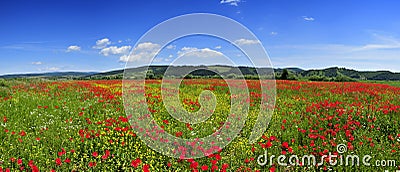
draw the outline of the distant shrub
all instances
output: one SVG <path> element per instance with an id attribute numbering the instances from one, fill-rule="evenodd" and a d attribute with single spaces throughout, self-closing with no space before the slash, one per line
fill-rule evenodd
<path id="1" fill-rule="evenodd" d="M 320 76 L 314 75 L 316 76 L 312 76 L 308 78 L 308 80 L 313 81 L 323 81 L 327 79 L 328 78 Z"/>
<path id="2" fill-rule="evenodd" d="M 7 87 L 7 85 L 4 80 L 0 80 L 0 87 Z"/>
<path id="3" fill-rule="evenodd" d="M 344 76 L 339 76 L 335 78 L 334 81 L 339 82 L 350 82 L 355 81 L 357 80 Z"/>
<path id="4" fill-rule="evenodd" d="M 8 88 L 2 87 L 0 87 L 0 97 L 8 97 L 10 92 L 9 92 Z"/>

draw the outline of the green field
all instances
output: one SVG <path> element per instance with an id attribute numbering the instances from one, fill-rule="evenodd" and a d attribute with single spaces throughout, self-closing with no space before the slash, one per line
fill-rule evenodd
<path id="1" fill-rule="evenodd" d="M 277 81 L 277 93 L 275 110 L 267 130 L 255 144 L 249 144 L 248 139 L 256 119 L 259 102 L 261 97 L 259 83 L 255 80 L 247 81 L 250 94 L 250 109 L 246 123 L 239 136 L 232 140 L 230 144 L 221 150 L 202 158 L 194 159 L 182 159 L 168 157 L 149 148 L 138 136 L 142 134 L 138 129 L 132 128 L 129 122 L 140 120 L 125 114 L 122 97 L 122 82 L 115 80 L 103 81 L 37 81 L 33 82 L 1 81 L 0 108 L 0 140 L 0 166 L 3 170 L 8 169 L 12 171 L 129 171 L 230 171 L 326 171 L 330 169 L 336 171 L 369 171 L 398 170 L 400 166 L 400 127 L 399 123 L 400 105 L 400 87 L 389 86 L 384 84 L 398 85 L 399 82 L 381 84 L 354 82 L 348 83 L 320 82 Z M 156 123 L 166 132 L 175 137 L 184 138 L 201 138 L 213 133 L 224 125 L 230 109 L 230 95 L 229 88 L 223 80 L 201 80 L 185 80 L 181 86 L 180 100 L 183 107 L 188 111 L 194 112 L 201 108 L 198 97 L 201 91 L 209 90 L 215 93 L 218 103 L 212 116 L 203 123 L 190 125 L 177 120 L 167 113 L 163 105 L 159 80 L 148 81 L 146 91 L 147 103 Z M 360 156 L 371 155 L 370 163 L 376 165 L 376 161 L 388 163 L 385 167 L 372 167 L 361 164 L 357 166 L 330 164 L 326 156 L 330 154 L 346 157 L 356 155 Z M 306 164 L 299 161 L 289 166 L 281 166 L 276 159 L 281 155 L 287 156 L 286 162 L 292 156 L 314 155 L 318 164 L 322 158 L 325 162 L 319 166 Z M 258 157 L 267 151 L 268 157 L 276 156 L 270 164 L 262 165 L 257 163 Z M 337 146 L 344 143 L 348 151 L 338 153 Z"/>

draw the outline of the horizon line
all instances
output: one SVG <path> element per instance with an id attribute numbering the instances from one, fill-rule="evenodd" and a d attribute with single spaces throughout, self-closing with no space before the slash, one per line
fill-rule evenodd
<path id="1" fill-rule="evenodd" d="M 258 67 L 241 65 L 235 66 L 216 64 L 218 65 L 173 65 L 173 67 L 192 66 L 192 67 L 207 66 L 215 66 L 236 67 L 240 67 L 261 68 L 265 68 L 282 69 L 297 68 L 303 70 L 322 70 L 332 68 L 342 68 L 350 70 L 354 70 L 360 72 L 385 72 L 400 73 L 400 71 L 394 71 L 386 69 L 361 69 L 351 68 L 343 66 L 330 66 L 318 68 L 306 68 L 295 66 L 274 67 Z M 124 70 L 128 68 L 115 68 L 113 69 L 105 70 L 101 71 L 91 70 L 62 70 L 38 72 L 28 72 L 22 73 L 24 72 L 16 73 L 8 73 L 0 74 L 0 76 L 19 75 L 41 74 L 58 73 L 66 73 L 70 72 L 83 73 L 105 73 L 120 70 Z M 148 67 L 157 66 L 170 66 L 168 65 L 164 65 L 160 64 L 160 65 L 143 66 L 131 67 L 134 68 Z"/>

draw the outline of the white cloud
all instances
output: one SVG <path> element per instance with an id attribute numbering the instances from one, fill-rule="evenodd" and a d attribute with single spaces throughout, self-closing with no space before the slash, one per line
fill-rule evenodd
<path id="1" fill-rule="evenodd" d="M 38 70 L 41 72 L 51 72 L 58 71 L 61 69 L 57 67 L 46 67 L 44 68 L 39 68 Z"/>
<path id="2" fill-rule="evenodd" d="M 225 55 L 221 52 L 217 51 L 207 48 L 200 49 L 193 47 L 184 47 L 179 51 L 177 52 L 178 56 L 182 56 L 185 55 L 195 57 L 206 58 L 213 57 L 217 57 Z"/>
<path id="3" fill-rule="evenodd" d="M 125 62 L 141 61 L 145 61 L 150 59 L 156 56 L 161 47 L 159 44 L 157 44 L 149 42 L 144 42 L 146 43 L 141 43 L 137 45 L 134 49 L 132 54 L 130 55 L 124 55 L 120 57 L 120 61 Z"/>
<path id="4" fill-rule="evenodd" d="M 71 45 L 73 46 L 69 46 L 66 51 L 67 52 L 78 51 L 82 50 L 80 49 L 82 48 L 76 45 Z"/>
<path id="5" fill-rule="evenodd" d="M 223 47 L 219 45 L 220 46 L 216 46 L 215 49 L 221 49 Z"/>
<path id="6" fill-rule="evenodd" d="M 39 61 L 35 62 L 32 62 L 33 65 L 42 65 L 43 63 Z"/>
<path id="7" fill-rule="evenodd" d="M 51 67 L 46 69 L 49 71 L 57 71 L 61 69 L 57 67 L 56 67 Z"/>
<path id="8" fill-rule="evenodd" d="M 239 3 L 242 1 L 240 0 L 221 0 L 220 3 L 221 4 L 228 4 L 234 6 L 238 6 L 238 2 Z"/>
<path id="9" fill-rule="evenodd" d="M 368 42 L 361 44 L 310 44 L 288 45 L 277 45 L 273 46 L 267 45 L 266 47 L 273 56 L 270 57 L 271 61 L 274 66 L 299 66 L 303 68 L 324 68 L 328 66 L 346 66 L 346 68 L 377 70 L 383 70 L 400 71 L 400 58 L 398 58 L 400 53 L 400 39 L 395 37 L 392 35 L 381 35 L 373 34 L 373 39 Z"/>
<path id="10" fill-rule="evenodd" d="M 165 48 L 170 49 L 175 49 L 176 47 L 176 45 L 169 45 Z"/>
<path id="11" fill-rule="evenodd" d="M 359 51 L 360 50 L 371 50 L 386 49 L 396 49 L 400 48 L 400 44 L 369 44 L 365 45 L 358 49 L 355 49 Z"/>
<path id="12" fill-rule="evenodd" d="M 361 51 L 359 50 L 371 50 L 388 49 L 400 49 L 400 40 L 394 38 L 389 36 L 386 36 L 375 34 L 372 35 L 381 43 L 367 44 L 355 50 Z"/>
<path id="13" fill-rule="evenodd" d="M 270 32 L 270 35 L 274 36 L 278 34 L 277 32 Z"/>
<path id="14" fill-rule="evenodd" d="M 312 17 L 303 16 L 303 19 L 307 21 L 313 21 L 316 20 Z"/>
<path id="15" fill-rule="evenodd" d="M 124 62 L 128 62 L 129 60 L 129 55 L 124 55 L 122 56 L 121 56 L 119 61 Z"/>
<path id="16" fill-rule="evenodd" d="M 252 40 L 241 38 L 243 39 L 241 39 L 234 41 L 235 44 L 240 45 L 249 45 L 256 44 L 260 43 L 259 40 Z"/>
<path id="17" fill-rule="evenodd" d="M 131 49 L 131 46 L 123 46 L 119 47 L 115 46 L 109 46 L 111 47 L 104 48 L 100 51 L 100 55 L 101 54 L 105 56 L 107 56 L 111 54 L 111 55 L 115 55 L 128 54 L 130 49 Z"/>
<path id="18" fill-rule="evenodd" d="M 111 44 L 111 41 L 107 38 L 103 38 L 105 39 L 98 40 L 96 41 L 96 45 L 92 47 L 95 49 L 102 49 L 106 47 Z"/>

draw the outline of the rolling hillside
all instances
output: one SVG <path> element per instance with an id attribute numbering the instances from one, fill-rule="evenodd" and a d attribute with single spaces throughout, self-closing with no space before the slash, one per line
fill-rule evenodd
<path id="1" fill-rule="evenodd" d="M 147 73 L 147 78 L 155 79 L 162 78 L 167 70 L 168 69 L 171 77 L 201 78 L 221 78 L 215 73 L 219 73 L 223 76 L 229 78 L 241 78 L 241 74 L 246 78 L 253 79 L 258 78 L 258 76 L 265 78 L 274 78 L 270 75 L 267 75 L 271 73 L 271 68 L 238 67 L 239 71 L 235 67 L 227 66 L 215 65 L 217 66 L 172 66 L 168 68 L 168 66 L 149 66 Z M 358 71 L 350 69 L 334 67 L 323 69 L 304 70 L 299 68 L 274 69 L 276 79 L 281 79 L 282 74 L 286 70 L 289 76 L 289 79 L 304 80 L 337 81 L 375 80 L 380 81 L 388 80 L 395 81 L 400 81 L 400 73 L 396 73 L 388 71 Z M 61 79 L 122 79 L 123 77 L 124 70 L 115 70 L 101 73 L 91 72 L 59 72 L 30 74 L 17 74 L 0 76 L 0 78 L 6 79 L 25 78 Z M 139 67 L 137 68 L 132 68 L 128 69 L 129 76 L 124 77 L 137 78 L 144 77 L 146 67 Z M 256 72 L 259 71 L 259 76 Z"/>

